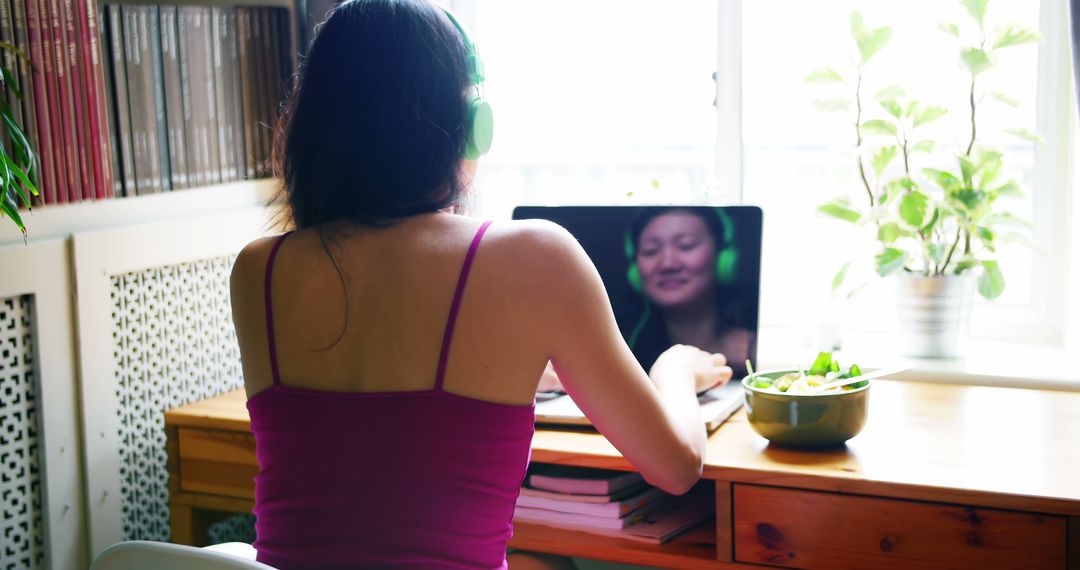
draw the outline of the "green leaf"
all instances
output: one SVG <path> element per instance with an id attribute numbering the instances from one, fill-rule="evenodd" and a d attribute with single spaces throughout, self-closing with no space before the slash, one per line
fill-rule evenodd
<path id="1" fill-rule="evenodd" d="M 856 222 L 861 218 L 861 214 L 857 211 L 850 208 L 845 200 L 834 200 L 818 207 L 818 211 L 848 222 Z"/>
<path id="2" fill-rule="evenodd" d="M 1013 180 L 1011 180 L 993 189 L 992 193 L 998 196 L 1006 196 L 1021 197 L 1025 196 L 1022 188 L 1019 183 Z"/>
<path id="3" fill-rule="evenodd" d="M 924 124 L 934 121 L 944 116 L 948 111 L 947 107 L 930 105 L 921 109 L 913 116 L 913 127 L 917 127 Z"/>
<path id="4" fill-rule="evenodd" d="M 834 276 L 832 280 L 831 287 L 831 291 L 835 291 L 839 289 L 845 279 L 851 264 L 850 260 L 849 262 L 846 262 Z"/>
<path id="5" fill-rule="evenodd" d="M 889 222 L 878 227 L 877 239 L 882 242 L 888 244 L 894 243 L 903 233 L 899 225 L 894 222 Z"/>
<path id="6" fill-rule="evenodd" d="M 972 160 L 964 156 L 960 156 L 958 159 L 960 166 L 963 183 L 966 187 L 970 187 L 972 185 L 972 181 L 974 174 L 978 169 Z"/>
<path id="7" fill-rule="evenodd" d="M 815 359 L 813 363 L 808 371 L 808 375 L 824 375 L 829 372 L 832 371 L 833 361 L 831 352 L 820 352 Z"/>
<path id="8" fill-rule="evenodd" d="M 875 256 L 875 263 L 878 274 L 883 277 L 893 273 L 903 268 L 907 260 L 907 253 L 900 249 L 894 247 L 890 247 Z"/>
<path id="9" fill-rule="evenodd" d="M 902 108 L 899 103 L 894 100 L 883 100 L 878 103 L 889 113 L 889 114 L 898 119 L 902 116 L 903 112 Z"/>
<path id="10" fill-rule="evenodd" d="M 3 162 L 6 170 L 19 181 L 35 195 L 39 195 L 33 184 L 28 180 L 20 168 L 5 154 L 1 154 L 0 158 Z M 32 204 L 26 190 L 16 181 L 12 180 L 7 187 L 16 192 L 23 202 L 26 207 L 30 208 Z"/>
<path id="11" fill-rule="evenodd" d="M 880 90 L 873 96 L 873 100 L 878 101 L 895 100 L 905 95 L 905 90 L 897 85 L 891 85 Z"/>
<path id="12" fill-rule="evenodd" d="M 948 22 L 943 22 L 938 25 L 938 29 L 955 37 L 960 39 L 960 34 L 959 27 L 956 23 Z"/>
<path id="13" fill-rule="evenodd" d="M 1008 96 L 1001 92 L 994 91 L 989 93 L 990 96 L 1002 103 L 1014 108 L 1017 108 L 1019 105 L 1018 101 Z"/>
<path id="14" fill-rule="evenodd" d="M 879 119 L 873 119 L 862 122 L 861 128 L 865 134 L 878 135 L 895 136 L 897 132 L 897 125 L 890 121 Z"/>
<path id="15" fill-rule="evenodd" d="M 4 85 L 7 89 L 10 89 L 18 100 L 23 100 L 23 95 L 21 90 L 20 90 L 17 82 L 5 65 L 0 65 L 0 77 L 2 77 Z"/>
<path id="16" fill-rule="evenodd" d="M 981 30 L 984 28 L 985 19 L 988 0 L 961 0 L 961 3 L 976 22 Z"/>
<path id="17" fill-rule="evenodd" d="M 967 67 L 972 75 L 976 76 L 984 72 L 993 66 L 993 61 L 990 55 L 986 51 L 976 48 L 966 48 L 961 51 L 961 59 Z"/>
<path id="18" fill-rule="evenodd" d="M 889 164 L 897 155 L 899 148 L 895 145 L 887 145 L 878 150 L 871 158 L 870 162 L 877 178 L 880 178 L 882 174 Z"/>
<path id="19" fill-rule="evenodd" d="M 851 106 L 851 101 L 847 99 L 830 99 L 826 100 L 817 100 L 812 103 L 818 109 L 824 111 L 837 111 L 848 110 Z"/>
<path id="20" fill-rule="evenodd" d="M 1003 275 L 997 262 L 992 260 L 983 260 L 981 263 L 983 267 L 983 271 L 978 280 L 978 291 L 985 299 L 994 299 L 1001 295 L 1005 287 L 1005 283 Z"/>
<path id="21" fill-rule="evenodd" d="M 860 12 L 854 11 L 851 16 L 851 29 L 860 53 L 862 63 L 867 63 L 884 47 L 891 37 L 892 33 L 891 29 L 887 27 L 883 27 L 871 29 L 867 28 Z"/>
<path id="22" fill-rule="evenodd" d="M 1003 27 L 998 28 L 995 35 L 994 45 L 994 49 L 1005 47 L 1038 42 L 1042 41 L 1042 36 L 1038 33 L 1022 25 L 1013 23 Z"/>
<path id="23" fill-rule="evenodd" d="M 26 234 L 26 229 L 22 219 L 17 209 L 14 205 L 14 201 L 9 196 L 5 196 L 6 199 L 0 201 L 0 212 L 10 217 L 15 224 L 25 236 Z"/>
<path id="24" fill-rule="evenodd" d="M 926 175 L 940 187 L 947 192 L 948 192 L 960 186 L 961 182 L 956 176 L 949 172 L 931 168 L 924 168 L 923 171 Z"/>
<path id="25" fill-rule="evenodd" d="M 989 228 L 982 226 L 976 226 L 975 231 L 976 236 L 983 244 L 986 248 L 992 252 L 996 252 L 995 239 L 996 237 L 993 231 Z"/>
<path id="26" fill-rule="evenodd" d="M 978 190 L 967 188 L 957 190 L 948 194 L 948 198 L 953 202 L 961 206 L 963 210 L 968 213 L 972 213 L 976 211 L 987 196 L 987 193 Z"/>
<path id="27" fill-rule="evenodd" d="M 913 152 L 924 152 L 929 153 L 934 151 L 936 145 L 934 141 L 930 140 L 924 140 L 918 142 L 911 146 L 910 151 Z"/>
<path id="28" fill-rule="evenodd" d="M 1023 128 L 1011 128 L 1004 131 L 1008 133 L 1030 142 L 1041 145 L 1045 143 L 1045 140 L 1038 134 Z"/>
<path id="29" fill-rule="evenodd" d="M 940 266 L 944 261 L 946 254 L 946 249 L 944 245 L 939 243 L 930 243 L 927 247 L 927 254 L 931 261 L 936 265 Z"/>
<path id="30" fill-rule="evenodd" d="M 980 265 L 980 262 L 972 256 L 965 256 L 965 257 L 956 262 L 953 274 L 958 275 L 962 274 Z"/>
<path id="31" fill-rule="evenodd" d="M 803 81 L 810 83 L 844 82 L 843 77 L 836 71 L 830 68 L 825 68 L 812 71 Z"/>
<path id="32" fill-rule="evenodd" d="M 1021 218 L 1010 212 L 995 212 L 988 215 L 985 221 L 987 224 L 1011 226 L 1015 227 L 1032 228 L 1032 224 L 1028 221 Z"/>
<path id="33" fill-rule="evenodd" d="M 901 199 L 899 207 L 899 213 L 902 220 L 910 227 L 916 229 L 922 228 L 929 220 L 933 212 L 933 207 L 929 197 L 921 192 L 917 191 L 913 191 L 904 195 Z"/>

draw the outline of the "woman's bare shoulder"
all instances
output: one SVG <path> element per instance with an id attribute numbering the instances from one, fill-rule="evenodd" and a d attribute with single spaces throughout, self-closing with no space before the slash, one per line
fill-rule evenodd
<path id="1" fill-rule="evenodd" d="M 580 248 L 576 240 L 566 229 L 550 220 L 515 220 L 496 223 L 489 229 L 494 247 L 513 255 L 526 255 L 549 261 L 559 261 L 576 254 Z"/>

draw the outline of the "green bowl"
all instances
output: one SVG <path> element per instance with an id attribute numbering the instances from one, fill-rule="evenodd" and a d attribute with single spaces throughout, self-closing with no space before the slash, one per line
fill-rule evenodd
<path id="1" fill-rule="evenodd" d="M 855 436 L 863 429 L 867 419 L 870 383 L 854 390 L 823 394 L 803 395 L 776 394 L 753 388 L 749 383 L 755 378 L 761 377 L 775 379 L 785 374 L 799 371 L 794 369 L 757 372 L 743 379 L 747 415 L 752 428 L 759 434 L 775 444 L 794 447 L 819 447 L 838 446 Z"/>

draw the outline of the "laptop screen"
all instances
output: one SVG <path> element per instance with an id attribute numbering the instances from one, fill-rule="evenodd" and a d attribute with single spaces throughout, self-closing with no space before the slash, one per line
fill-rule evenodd
<path id="1" fill-rule="evenodd" d="M 759 309 L 762 214 L 758 207 L 597 206 L 536 207 L 524 206 L 514 209 L 513 219 L 546 219 L 561 225 L 576 237 L 597 268 L 607 289 L 621 332 L 642 366 L 648 371 L 659 355 L 675 343 L 689 344 L 711 352 L 724 353 L 737 379 L 745 375 L 747 358 L 756 366 Z"/>

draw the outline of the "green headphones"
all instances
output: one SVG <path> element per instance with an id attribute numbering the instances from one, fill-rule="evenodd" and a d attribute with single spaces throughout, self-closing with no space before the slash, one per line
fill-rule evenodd
<path id="1" fill-rule="evenodd" d="M 732 284 L 737 278 L 738 249 L 734 244 L 734 237 L 735 229 L 729 215 L 720 208 L 710 208 L 718 218 L 722 227 L 722 243 L 717 244 L 717 254 L 714 265 L 714 274 L 718 284 Z M 627 278 L 632 289 L 641 295 L 644 290 L 643 279 L 636 260 L 636 243 L 628 228 L 624 236 L 624 251 L 629 263 Z"/>
<path id="2" fill-rule="evenodd" d="M 442 9 L 450 21 L 460 33 L 467 51 L 468 57 L 469 74 L 471 86 L 477 89 L 469 97 L 467 104 L 465 158 L 473 161 L 488 152 L 492 144 L 494 124 L 491 106 L 484 100 L 479 89 L 484 80 L 484 64 L 477 54 L 477 49 L 464 28 L 450 10 Z"/>

